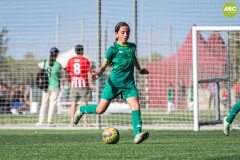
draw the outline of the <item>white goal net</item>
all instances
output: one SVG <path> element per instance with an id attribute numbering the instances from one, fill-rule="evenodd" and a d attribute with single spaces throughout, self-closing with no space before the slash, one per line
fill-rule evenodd
<path id="1" fill-rule="evenodd" d="M 131 31 L 129 42 L 136 43 L 137 47 L 136 55 L 142 68 L 147 68 L 151 74 L 145 75 L 135 74 L 141 109 L 141 118 L 143 122 L 143 128 L 158 129 L 194 129 L 194 113 L 199 113 L 197 125 L 208 124 L 215 121 L 216 126 L 221 122 L 222 116 L 227 114 L 230 108 L 229 101 L 226 109 L 220 101 L 220 110 L 216 110 L 213 97 L 209 108 L 209 93 L 206 82 L 197 83 L 198 91 L 198 105 L 197 110 L 189 106 L 193 98 L 196 104 L 197 97 L 192 98 L 193 94 L 191 88 L 195 81 L 195 76 L 193 58 L 193 40 L 197 40 L 198 48 L 201 52 L 198 63 L 200 68 L 197 74 L 199 79 L 207 79 L 220 78 L 221 80 L 214 79 L 213 83 L 219 82 L 220 96 L 228 75 L 228 63 L 230 63 L 230 82 L 227 89 L 231 88 L 231 105 L 235 103 L 234 85 L 240 77 L 239 62 L 239 32 L 228 30 L 221 31 L 217 29 L 213 30 L 196 31 L 197 39 L 192 37 L 192 26 L 239 26 L 240 16 L 238 15 L 232 18 L 228 18 L 220 11 L 226 2 L 222 0 L 201 1 L 191 0 L 183 0 L 179 1 L 171 0 L 166 1 L 152 0 L 147 1 L 139 0 L 123 0 L 119 1 L 107 0 L 96 0 L 86 1 L 82 0 L 64 1 L 44 1 L 13 0 L 9 1 L 0 1 L 0 127 L 9 126 L 22 126 L 33 127 L 38 122 L 42 96 L 42 91 L 36 87 L 36 76 L 45 59 L 49 59 L 49 54 L 51 47 L 57 47 L 60 51 L 57 61 L 65 67 L 68 60 L 75 55 L 74 47 L 78 44 L 82 44 L 84 48 L 84 54 L 91 62 L 92 69 L 97 69 L 104 60 L 107 48 L 112 45 L 116 37 L 114 30 L 116 24 L 123 21 L 129 24 Z M 130 107 L 120 96 L 114 99 L 104 114 L 100 115 L 88 115 L 88 120 L 96 129 L 100 126 L 132 128 L 132 117 Z M 60 127 L 67 127 L 70 121 L 69 80 L 66 73 L 63 69 L 63 75 L 60 81 L 61 87 L 59 98 L 54 113 L 53 123 Z M 96 91 L 92 93 L 92 99 L 89 103 L 98 103 L 105 84 L 112 68 L 108 67 L 101 78 L 96 83 Z M 13 95 L 17 98 L 23 97 L 25 109 L 17 110 L 13 108 Z M 77 127 L 84 127 L 83 118 Z M 44 126 L 47 122 L 48 111 L 46 109 L 46 116 Z M 237 118 L 233 123 L 240 123 Z M 229 60 L 226 53 L 230 53 Z M 173 108 L 170 104 L 174 104 Z"/>
<path id="2" fill-rule="evenodd" d="M 201 27 L 193 26 L 192 32 L 193 40 L 193 73 L 194 95 L 194 130 L 197 131 L 199 130 L 201 125 L 221 124 L 223 117 L 227 115 L 231 109 L 232 105 L 239 101 L 238 89 L 240 80 L 238 74 L 239 70 L 237 66 L 239 62 L 238 61 L 238 56 L 240 37 L 239 38 L 240 31 L 240 27 L 229 26 L 223 27 L 215 27 L 207 26 Z"/>

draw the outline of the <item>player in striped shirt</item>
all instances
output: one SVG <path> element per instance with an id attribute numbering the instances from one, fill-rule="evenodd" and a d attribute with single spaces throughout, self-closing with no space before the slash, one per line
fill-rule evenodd
<path id="1" fill-rule="evenodd" d="M 75 48 L 76 56 L 71 58 L 69 60 L 65 69 L 68 73 L 69 78 L 71 85 L 70 97 L 70 101 L 72 102 L 70 110 L 70 115 L 71 117 L 70 122 L 70 126 L 74 126 L 73 120 L 75 111 L 76 111 L 77 102 L 81 99 L 83 105 L 86 106 L 88 105 L 88 101 L 90 101 L 91 100 L 92 92 L 94 89 L 94 84 L 92 83 L 91 76 L 90 72 L 91 72 L 90 62 L 87 58 L 83 56 L 83 53 L 84 49 L 82 45 L 77 45 Z M 88 122 L 87 115 L 86 113 L 84 116 L 84 126 L 91 126 Z"/>

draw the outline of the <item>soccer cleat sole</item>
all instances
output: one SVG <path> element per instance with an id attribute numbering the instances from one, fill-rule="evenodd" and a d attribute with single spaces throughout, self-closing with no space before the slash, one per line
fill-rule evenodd
<path id="1" fill-rule="evenodd" d="M 229 135 L 229 131 L 230 125 L 226 123 L 228 123 L 226 120 L 227 117 L 224 117 L 224 121 L 223 124 L 224 122 L 223 127 L 224 125 L 223 130 L 224 133 L 227 137 Z"/>
<path id="2" fill-rule="evenodd" d="M 79 113 L 75 119 L 74 117 L 74 122 L 73 122 L 76 126 L 78 124 L 80 120 L 83 115 L 84 114 Z"/>
<path id="3" fill-rule="evenodd" d="M 139 144 L 146 140 L 147 140 L 148 136 L 149 138 L 149 133 L 147 132 L 142 132 L 142 135 L 140 136 L 140 140 L 136 142 L 135 140 L 134 142 L 135 144 Z"/>

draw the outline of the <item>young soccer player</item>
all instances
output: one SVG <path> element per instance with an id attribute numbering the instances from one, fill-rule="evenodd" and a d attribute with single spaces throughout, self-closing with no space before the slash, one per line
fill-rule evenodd
<path id="1" fill-rule="evenodd" d="M 230 125 L 233 121 L 235 117 L 238 113 L 240 110 L 240 101 L 238 101 L 233 107 L 230 113 L 227 117 L 224 117 L 223 124 L 223 131 L 226 136 L 230 135 L 229 134 L 229 129 Z"/>
<path id="2" fill-rule="evenodd" d="M 192 84 L 188 92 L 188 108 L 191 112 L 193 110 L 194 100 L 193 101 L 194 97 L 193 94 L 194 94 L 193 90 L 193 86 Z"/>
<path id="3" fill-rule="evenodd" d="M 130 28 L 127 23 L 123 22 L 119 22 L 115 27 L 115 31 L 116 39 L 113 46 L 109 47 L 106 54 L 105 59 L 101 66 L 97 72 L 92 71 L 92 79 L 97 80 L 104 71 L 108 65 L 113 65 L 113 68 L 103 91 L 101 99 L 98 105 L 79 106 L 74 116 L 74 122 L 76 125 L 84 114 L 101 114 L 105 112 L 109 105 L 112 99 L 121 94 L 122 99 L 127 101 L 132 111 L 132 122 L 134 133 L 134 143 L 138 144 L 142 142 L 148 138 L 149 134 L 148 132 L 141 132 L 142 124 L 140 110 L 140 106 L 138 98 L 138 94 L 137 90 L 135 86 L 134 73 L 134 65 L 140 74 L 150 74 L 145 68 L 141 68 L 135 55 L 136 45 L 133 43 L 128 42 L 129 37 L 130 33 Z"/>
<path id="4" fill-rule="evenodd" d="M 167 114 L 174 113 L 174 104 L 173 100 L 174 96 L 174 91 L 172 87 L 172 85 L 170 82 L 169 87 L 167 92 L 168 94 L 168 107 Z"/>

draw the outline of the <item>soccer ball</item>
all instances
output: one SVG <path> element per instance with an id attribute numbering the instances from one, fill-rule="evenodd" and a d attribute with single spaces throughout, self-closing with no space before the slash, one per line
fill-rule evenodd
<path id="1" fill-rule="evenodd" d="M 117 129 L 113 128 L 106 128 L 103 132 L 102 137 L 103 141 L 107 144 L 115 144 L 119 141 L 120 135 Z"/>

